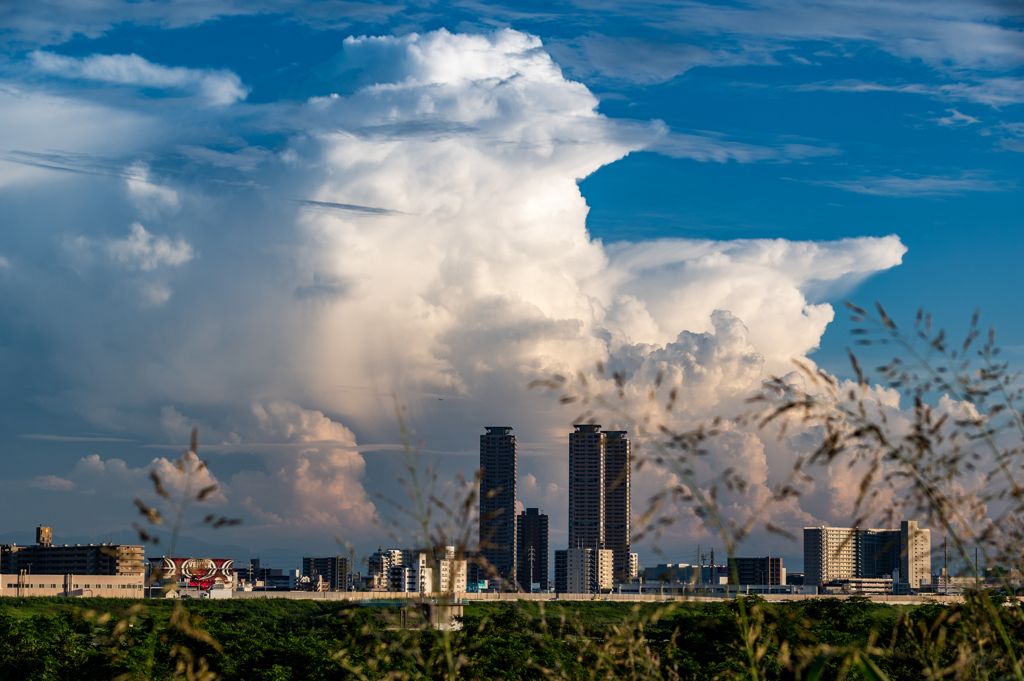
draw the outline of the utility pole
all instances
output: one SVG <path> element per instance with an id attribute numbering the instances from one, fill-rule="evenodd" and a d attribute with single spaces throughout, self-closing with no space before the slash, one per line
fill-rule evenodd
<path id="1" fill-rule="evenodd" d="M 698 578 L 700 583 L 703 583 L 703 573 L 704 561 L 705 557 L 701 550 L 700 546 L 698 543 L 697 552 L 697 560 L 699 567 Z"/>
<path id="2" fill-rule="evenodd" d="M 527 550 L 528 558 L 530 565 L 529 578 L 528 593 L 533 593 L 534 568 L 534 564 L 535 554 L 534 548 L 531 544 Z"/>
<path id="3" fill-rule="evenodd" d="M 943 594 L 948 595 L 949 574 L 948 573 L 948 558 L 947 547 L 948 537 L 945 537 L 943 544 L 944 560 L 943 579 L 944 585 Z"/>

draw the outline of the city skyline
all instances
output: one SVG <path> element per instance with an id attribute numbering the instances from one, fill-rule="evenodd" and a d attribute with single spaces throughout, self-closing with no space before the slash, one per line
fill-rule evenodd
<path id="1" fill-rule="evenodd" d="M 0 342 L 0 494 L 10 506 L 0 536 L 43 523 L 75 537 L 127 532 L 139 518 L 134 499 L 171 517 L 183 488 L 173 463 L 199 428 L 195 489 L 214 489 L 190 509 L 190 523 L 211 515 L 240 523 L 187 530 L 196 540 L 244 551 L 332 551 L 336 535 L 365 555 L 377 546 L 406 494 L 406 445 L 443 482 L 475 472 L 481 424 L 517 423 L 516 503 L 549 513 L 552 546 L 569 546 L 569 470 L 564 437 L 586 409 L 532 383 L 581 380 L 615 404 L 592 417 L 610 428 L 645 423 L 678 433 L 725 422 L 692 469 L 699 482 L 742 470 L 746 485 L 719 489 L 728 523 L 755 519 L 795 536 L 808 526 L 846 526 L 858 507 L 858 481 L 842 466 L 805 468 L 816 481 L 778 504 L 764 504 L 814 445 L 815 427 L 794 422 L 784 435 L 736 418 L 773 376 L 797 386 L 794 361 L 843 387 L 857 378 L 845 348 L 859 352 L 870 396 L 897 436 L 913 422 L 912 392 L 879 382 L 892 345 L 857 345 L 842 300 L 873 310 L 876 299 L 907 334 L 918 316 L 960 340 L 980 305 L 979 343 L 992 325 L 1012 367 L 1024 360 L 1024 322 L 1018 313 L 1021 183 L 1024 113 L 1020 19 L 1012 3 L 952 1 L 931 4 L 786 1 L 653 3 L 486 3 L 350 4 L 268 1 L 195 2 L 12 3 L 0 35 Z M 717 540 L 713 525 L 681 503 L 671 510 L 679 521 L 631 547 L 648 563 L 663 549 L 676 561 Z M 647 465 L 629 479 L 635 511 L 676 480 Z M 800 543 L 755 534 L 744 552 L 801 556 Z M 935 393 L 928 404 L 954 417 L 972 405 Z M 896 504 L 907 493 L 879 484 L 873 508 Z M 980 524 L 999 518 L 996 506 L 977 511 Z M 633 428 L 634 456 L 652 454 Z M 167 498 L 152 486 L 152 473 L 167 481 Z"/>

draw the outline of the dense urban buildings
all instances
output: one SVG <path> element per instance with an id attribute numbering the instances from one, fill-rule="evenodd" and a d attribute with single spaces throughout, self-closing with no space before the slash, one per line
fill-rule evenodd
<path id="1" fill-rule="evenodd" d="M 930 530 L 919 528 L 917 521 L 902 521 L 900 530 L 816 527 L 804 529 L 804 580 L 807 585 L 823 587 L 828 583 L 862 579 L 875 580 L 892 579 L 896 590 L 901 583 L 914 590 L 931 585 L 931 547 Z"/>
<path id="2" fill-rule="evenodd" d="M 517 555 L 519 563 L 517 573 L 517 580 L 522 590 L 531 592 L 535 583 L 541 592 L 549 589 L 549 517 L 535 508 L 526 508 L 517 519 Z"/>
<path id="3" fill-rule="evenodd" d="M 430 593 L 434 592 L 433 574 L 427 563 L 427 554 L 421 552 L 409 551 L 404 553 L 402 564 L 392 565 L 388 572 L 388 580 L 389 590 L 395 592 Z"/>
<path id="4" fill-rule="evenodd" d="M 262 565 L 259 558 L 249 559 L 247 566 L 236 566 L 232 568 L 234 574 L 236 587 L 249 588 L 260 590 L 270 590 L 287 591 L 296 589 L 300 585 L 301 579 L 300 570 L 292 568 L 273 568 Z"/>
<path id="5" fill-rule="evenodd" d="M 394 565 L 399 565 L 402 563 L 403 551 L 399 549 L 391 549 L 385 550 L 379 547 L 377 551 L 368 557 L 368 574 L 383 579 L 381 583 L 377 585 L 379 587 L 384 586 L 389 569 Z"/>
<path id="6" fill-rule="evenodd" d="M 476 584 L 470 585 L 471 567 L 465 559 L 457 559 L 455 546 L 438 547 L 432 550 L 402 549 L 379 549 L 368 558 L 368 574 L 361 582 L 360 586 L 369 591 L 411 592 L 416 593 L 451 592 L 465 592 L 477 589 Z M 472 579 L 478 579 L 479 575 L 473 570 Z"/>
<path id="7" fill-rule="evenodd" d="M 517 558 L 516 553 L 516 499 L 517 463 L 516 436 L 512 434 L 512 427 L 485 427 L 486 433 L 480 436 L 480 469 L 481 473 L 479 534 L 481 545 L 480 556 L 495 569 L 499 578 L 512 583 L 516 577 Z"/>
<path id="8" fill-rule="evenodd" d="M 659 582 L 676 585 L 696 585 L 727 584 L 729 580 L 729 567 L 725 565 L 694 565 L 685 563 L 673 564 L 669 563 L 657 565 L 643 569 L 643 577 L 645 582 Z"/>
<path id="9" fill-rule="evenodd" d="M 31 574 L 68 575 L 143 575 L 145 571 L 144 558 L 144 547 L 140 545 L 101 544 L 77 545 L 53 545 L 52 540 L 52 528 L 40 526 L 36 531 L 36 546 L 19 546 L 15 544 L 0 545 L 0 574 L 18 574 L 23 570 Z"/>

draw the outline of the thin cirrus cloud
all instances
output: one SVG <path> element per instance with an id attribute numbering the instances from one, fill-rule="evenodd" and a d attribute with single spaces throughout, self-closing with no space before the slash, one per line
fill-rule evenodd
<path id="1" fill-rule="evenodd" d="M 1024 152 L 1024 123 L 1014 122 L 1002 122 L 996 125 L 980 130 L 980 134 L 984 136 L 990 136 L 994 135 L 1000 137 L 1000 145 L 1003 150 L 1020 152 Z"/>
<path id="2" fill-rule="evenodd" d="M 86 4 L 72 0 L 51 0 L 45 4 L 12 2 L 0 5 L 0 22 L 6 29 L 0 40 L 33 45 L 59 44 L 79 34 L 95 39 L 120 24 L 169 29 L 193 26 L 228 17 L 277 14 L 321 28 L 342 28 L 356 21 L 380 23 L 404 9 L 402 4 L 353 2 L 346 0 L 328 0 L 312 3 L 289 0 L 209 0 L 205 2 L 163 2 L 159 0 L 143 0 L 128 3 L 117 0 L 99 0 Z"/>
<path id="3" fill-rule="evenodd" d="M 894 197 L 929 197 L 959 195 L 968 192 L 990 192 L 1007 191 L 1017 187 L 1013 182 L 997 181 L 965 174 L 959 177 L 939 176 L 908 177 L 895 175 L 874 177 L 867 177 L 854 180 L 826 180 L 812 181 L 808 183 L 831 187 L 861 194 Z"/>
<path id="4" fill-rule="evenodd" d="M 918 59 L 939 71 L 952 72 L 967 70 L 987 71 L 1014 68 L 1024 64 L 1024 52 L 1019 33 L 1010 23 L 1015 14 L 1012 4 L 953 1 L 929 3 L 867 3 L 845 0 L 825 4 L 796 0 L 757 0 L 743 5 L 714 5 L 702 3 L 671 4 L 645 3 L 640 9 L 632 2 L 632 11 L 642 12 L 648 23 L 659 25 L 664 30 L 694 33 L 718 40 L 741 52 L 753 50 L 769 53 L 798 41 L 824 41 L 851 47 L 869 45 L 903 59 Z"/>
<path id="5" fill-rule="evenodd" d="M 704 162 L 715 162 L 724 163 L 730 161 L 741 163 L 771 162 L 786 163 L 817 157 L 837 155 L 843 153 L 839 149 L 792 142 L 771 146 L 746 143 L 728 139 L 723 135 L 709 133 L 699 134 L 673 132 L 667 133 L 657 141 L 648 146 L 645 150 L 655 152 L 674 158 L 684 158 Z"/>
<path id="6" fill-rule="evenodd" d="M 23 434 L 18 437 L 25 439 L 64 442 L 133 442 L 134 440 L 122 438 L 103 437 L 91 436 L 67 436 L 48 434 Z"/>
<path id="7" fill-rule="evenodd" d="M 30 54 L 31 63 L 37 71 L 63 78 L 86 80 L 112 85 L 134 86 L 197 95 L 214 105 L 225 105 L 244 100 L 250 91 L 235 73 L 225 70 L 200 70 L 181 67 L 168 67 L 153 63 L 135 54 L 95 55 L 82 58 L 75 58 L 37 50 Z"/>
<path id="8" fill-rule="evenodd" d="M 871 52 L 887 54 L 906 63 L 920 62 L 930 68 L 940 82 L 907 86 L 904 90 L 943 99 L 961 99 L 999 106 L 1021 101 L 1020 83 L 1003 75 L 1024 65 L 1024 48 L 1012 3 L 953 0 L 930 3 L 864 3 L 851 0 L 823 3 L 800 0 L 757 0 L 740 4 L 629 2 L 606 1 L 598 3 L 577 3 L 580 24 L 588 27 L 588 34 L 556 41 L 556 56 L 580 76 L 597 76 L 642 84 L 661 83 L 697 67 L 728 67 L 751 64 L 773 67 L 788 63 L 817 67 Z M 636 35 L 646 35 L 654 27 L 664 39 L 658 42 L 628 34 L 632 25 Z M 807 48 L 811 42 L 818 62 L 792 52 Z"/>
<path id="9" fill-rule="evenodd" d="M 948 116 L 940 117 L 931 120 L 938 125 L 945 127 L 963 127 L 982 122 L 977 118 L 960 112 L 955 109 L 947 109 Z"/>
<path id="10" fill-rule="evenodd" d="M 1024 102 L 1024 79 L 1004 77 L 1005 78 L 991 78 L 978 82 L 963 82 L 940 84 L 911 83 L 903 84 L 894 84 L 857 80 L 847 80 L 809 83 L 791 87 L 797 91 L 824 91 L 861 93 L 866 92 L 890 92 L 916 94 L 951 101 L 966 101 L 983 104 L 996 108 Z"/>
<path id="11" fill-rule="evenodd" d="M 662 42 L 627 36 L 609 36 L 596 33 L 591 33 L 572 40 L 556 40 L 548 47 L 561 65 L 571 68 L 577 77 L 600 76 L 604 78 L 648 85 L 665 82 L 698 66 L 716 67 L 735 66 L 769 61 L 770 57 L 763 53 L 752 54 L 701 46 L 684 42 Z"/>

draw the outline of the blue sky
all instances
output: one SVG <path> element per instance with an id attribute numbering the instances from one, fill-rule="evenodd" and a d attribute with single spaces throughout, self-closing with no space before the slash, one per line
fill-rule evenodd
<path id="1" fill-rule="evenodd" d="M 0 208 L 0 390 L 5 492 L 22 500 L 0 533 L 47 522 L 81 536 L 124 528 L 130 521 L 130 486 L 179 447 L 194 422 L 216 447 L 212 468 L 225 493 L 212 504 L 247 521 L 229 543 L 320 548 L 345 525 L 360 547 L 381 542 L 373 494 L 390 490 L 396 438 L 389 394 L 409 402 L 412 425 L 449 475 L 472 470 L 476 435 L 488 419 L 514 423 L 524 448 L 522 498 L 564 524 L 563 432 L 571 418 L 523 390 L 530 376 L 604 360 L 650 359 L 686 331 L 695 348 L 724 341 L 730 322 L 709 313 L 725 309 L 749 330 L 748 346 L 658 361 L 726 378 L 694 396 L 689 423 L 734 406 L 763 378 L 801 355 L 845 379 L 849 325 L 836 303 L 881 301 L 900 320 L 924 306 L 953 331 L 963 328 L 978 305 L 1014 358 L 1024 351 L 1019 307 L 1024 109 L 1022 15 L 1014 3 L 914 2 L 585 3 L 99 2 L 86 7 L 56 0 L 0 9 Z M 779 516 L 782 524 L 839 521 L 821 495 Z M 704 530 L 690 526 L 662 547 L 670 559 L 686 560 Z M 781 470 L 786 456 L 765 445 L 750 467 Z M 649 268 L 627 264 L 671 252 L 679 259 Z M 757 354 L 760 374 L 742 368 Z"/>

